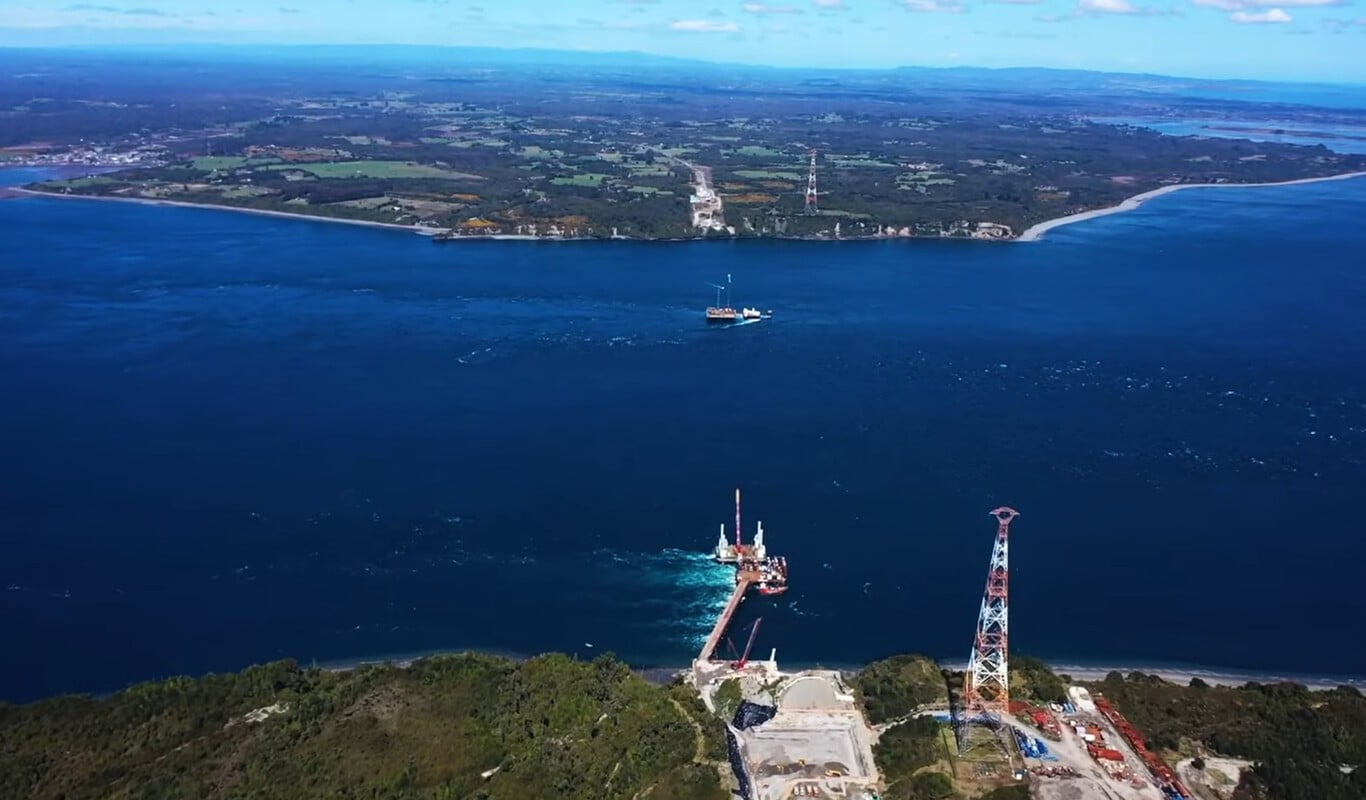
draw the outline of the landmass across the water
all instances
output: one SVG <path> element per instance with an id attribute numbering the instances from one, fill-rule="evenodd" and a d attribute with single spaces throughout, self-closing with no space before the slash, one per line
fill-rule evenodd
<path id="1" fill-rule="evenodd" d="M 165 55 L 42 51 L 5 54 L 7 60 L 49 80 L 39 99 L 18 79 L 0 99 L 24 123 L 0 133 L 0 163 L 90 166 L 101 173 L 35 184 L 31 189 L 54 194 L 188 204 L 397 226 L 432 234 L 435 241 L 500 238 L 673 239 L 756 237 L 807 239 L 907 238 L 1030 239 L 1065 221 L 1127 208 L 1156 193 L 1191 185 L 1250 185 L 1327 178 L 1366 170 L 1366 157 L 1315 146 L 1163 134 L 1145 127 L 1104 121 L 1139 112 L 1224 120 L 1265 118 L 1268 104 L 1201 98 L 1198 86 L 1174 82 L 1155 110 L 1152 92 L 1105 74 L 1042 70 L 797 71 L 666 63 L 634 65 L 567 63 L 547 71 L 556 54 L 523 62 L 477 50 L 361 49 L 373 71 L 348 70 L 352 49 L 289 49 L 244 55 L 229 48 L 205 56 L 195 72 L 166 69 Z M 1342 130 L 1366 123 L 1362 112 L 1276 105 L 1276 117 Z M 992 102 L 963 103 L 963 89 Z M 153 94 L 144 82 L 165 81 Z"/>

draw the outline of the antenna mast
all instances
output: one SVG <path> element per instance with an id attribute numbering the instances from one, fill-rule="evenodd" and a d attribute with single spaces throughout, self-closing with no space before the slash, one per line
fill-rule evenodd
<path id="1" fill-rule="evenodd" d="M 810 214 L 818 214 L 818 198 L 816 176 L 816 163 L 817 151 L 813 149 L 809 151 L 810 159 L 808 181 L 805 197 L 805 213 Z"/>
<path id="2" fill-rule="evenodd" d="M 736 547 L 738 551 L 741 546 L 741 494 L 738 487 L 735 492 L 735 527 Z"/>

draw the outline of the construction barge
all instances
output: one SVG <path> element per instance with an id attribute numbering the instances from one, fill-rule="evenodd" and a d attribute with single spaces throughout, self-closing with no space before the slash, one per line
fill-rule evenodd
<path id="1" fill-rule="evenodd" d="M 733 543 L 727 539 L 724 522 L 720 527 L 720 532 L 713 556 L 718 563 L 735 565 L 735 587 L 725 607 L 719 616 L 698 657 L 699 664 L 715 660 L 715 652 L 722 640 L 734 614 L 750 588 L 765 596 L 781 595 L 788 590 L 788 569 L 786 559 L 780 556 L 771 556 L 767 553 L 762 522 L 757 522 L 754 540 L 750 545 L 743 542 L 741 520 L 741 496 L 738 488 L 735 494 L 735 537 Z M 741 668 L 747 663 L 749 650 L 747 646 L 745 656 L 736 664 Z M 750 638 L 751 647 L 753 643 L 753 631 Z"/>

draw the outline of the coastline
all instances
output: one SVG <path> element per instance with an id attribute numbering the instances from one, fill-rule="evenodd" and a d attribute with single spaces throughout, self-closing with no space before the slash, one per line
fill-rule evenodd
<path id="1" fill-rule="evenodd" d="M 58 199 L 120 202 L 143 205 L 209 209 L 219 211 L 227 211 L 279 218 L 342 224 L 405 231 L 422 235 L 433 235 L 445 229 L 373 221 L 338 218 L 263 209 L 255 209 L 228 205 L 190 202 L 149 198 L 115 197 L 97 195 L 67 194 L 39 191 L 21 187 L 7 187 L 10 192 L 25 196 L 54 198 Z"/>
<path id="2" fill-rule="evenodd" d="M 146 205 L 209 209 L 281 218 L 343 224 L 404 231 L 433 237 L 449 229 L 329 217 L 276 210 L 256 209 L 227 205 L 148 198 L 114 197 L 101 195 L 67 194 L 39 191 L 17 186 L 9 186 L 0 191 L 0 197 L 16 195 L 65 199 L 123 202 Z M 1040 240 L 1050 231 L 1060 227 L 1138 208 L 1147 201 L 1179 190 L 1197 188 L 1262 188 L 1306 184 L 1366 177 L 1366 170 L 1328 176 L 1261 183 L 1196 183 L 1167 185 L 1132 196 L 1113 206 L 1080 212 L 1039 222 L 1024 230 L 1018 237 L 995 241 L 1014 242 L 1032 242 Z M 577 239 L 519 234 L 491 234 L 462 236 L 442 241 L 603 241 L 593 237 Z M 797 237 L 781 236 L 776 239 L 802 241 L 878 241 L 903 238 L 908 242 L 924 238 L 939 241 L 944 237 L 861 237 L 857 238 Z M 613 236 L 610 240 L 645 242 L 707 241 L 709 237 L 687 238 L 641 239 L 625 236 Z M 740 237 L 726 237 L 726 241 L 733 241 Z"/>
<path id="3" fill-rule="evenodd" d="M 1168 682 L 1185 685 L 1196 677 L 1210 685 L 1238 687 L 1250 682 L 1266 684 L 1291 683 L 1302 685 L 1311 690 L 1326 691 L 1348 686 L 1366 690 L 1366 678 L 1354 677 L 1335 678 L 1268 671 L 1243 671 L 1209 668 L 1148 666 L 1107 666 L 1075 665 L 1047 662 L 1049 667 L 1057 674 L 1069 676 L 1075 682 L 1100 682 L 1111 672 L 1118 671 L 1127 674 L 1135 671 L 1157 676 Z"/>
<path id="4" fill-rule="evenodd" d="M 1346 685 L 1366 692 L 1366 676 L 1329 676 L 1273 670 L 1255 670 L 1187 665 L 1136 664 L 1085 664 L 1067 663 L 1060 660 L 1044 660 L 1055 674 L 1068 676 L 1074 683 L 1091 683 L 1103 681 L 1108 674 L 1116 671 L 1126 674 L 1137 672 L 1158 677 L 1171 683 L 1186 685 L 1195 677 L 1213 686 L 1240 687 L 1250 682 L 1264 684 L 1295 683 L 1315 691 L 1330 691 Z M 424 658 L 465 653 L 478 653 L 522 661 L 536 656 L 489 649 L 466 648 L 436 650 L 332 660 L 317 664 L 319 668 L 332 671 L 346 671 L 369 665 L 391 664 L 403 669 Z M 633 672 L 654 683 L 669 683 L 674 677 L 691 672 L 690 666 L 675 667 L 657 664 L 630 665 Z M 782 665 L 786 670 L 829 669 L 852 673 L 862 669 L 867 664 L 839 664 L 796 661 Z M 563 654 L 579 660 L 590 660 L 611 651 L 606 649 Z M 944 669 L 960 671 L 966 668 L 965 661 L 935 660 Z"/>
<path id="5" fill-rule="evenodd" d="M 1030 242 L 1039 240 L 1049 231 L 1059 227 L 1100 217 L 1136 209 L 1148 200 L 1180 190 L 1194 188 L 1259 188 L 1285 186 L 1351 179 L 1366 176 L 1366 170 L 1321 177 L 1296 179 L 1287 181 L 1256 183 L 1197 183 L 1168 185 L 1132 196 L 1114 206 L 1076 213 L 1035 224 L 1024 231 L 1013 241 Z"/>

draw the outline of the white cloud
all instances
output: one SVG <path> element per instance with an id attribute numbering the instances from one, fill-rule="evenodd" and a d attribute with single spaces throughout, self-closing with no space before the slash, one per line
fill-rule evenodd
<path id="1" fill-rule="evenodd" d="M 1261 12 L 1235 11 L 1229 17 L 1234 22 L 1242 24 L 1285 23 L 1289 23 L 1294 20 L 1289 14 L 1279 8 L 1274 8 Z"/>
<path id="2" fill-rule="evenodd" d="M 1245 10 L 1250 8 L 1293 7 L 1328 7 L 1345 5 L 1347 0 L 1191 0 L 1195 5 L 1216 8 L 1227 11 Z"/>
<path id="3" fill-rule="evenodd" d="M 686 32 L 719 33 L 733 33 L 739 31 L 739 26 L 732 22 L 722 22 L 707 20 L 676 20 L 669 24 L 670 30 Z"/>
<path id="4" fill-rule="evenodd" d="M 900 0 L 900 4 L 906 11 L 926 13 L 959 13 L 965 10 L 963 5 L 955 0 Z"/>
<path id="5" fill-rule="evenodd" d="M 152 8 L 122 8 L 98 4 L 78 3 L 61 7 L 36 5 L 17 8 L 6 8 L 0 29 L 9 30 L 51 30 L 65 28 L 84 28 L 92 30 L 184 30 L 186 26 L 198 26 L 210 20 L 211 14 L 180 15 Z M 218 31 L 233 32 L 299 28 L 304 15 L 280 15 L 276 9 L 268 9 L 257 15 L 235 14 L 212 16 L 212 28 Z"/>
<path id="6" fill-rule="evenodd" d="M 821 9 L 834 10 L 846 10 L 848 7 L 843 0 L 813 0 L 813 5 Z"/>
<path id="7" fill-rule="evenodd" d="M 784 5 L 772 5 L 761 2 L 747 2 L 742 5 L 742 8 L 745 12 L 753 14 L 787 14 L 800 13 L 800 10 L 792 6 Z"/>
<path id="8" fill-rule="evenodd" d="M 1134 14 L 1139 12 L 1128 0 L 1078 0 L 1078 10 L 1083 13 L 1096 14 Z"/>

